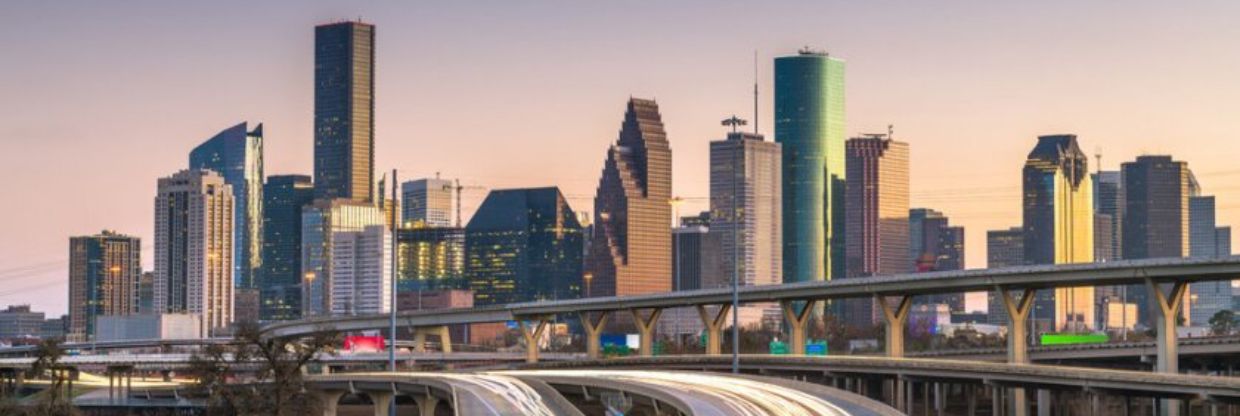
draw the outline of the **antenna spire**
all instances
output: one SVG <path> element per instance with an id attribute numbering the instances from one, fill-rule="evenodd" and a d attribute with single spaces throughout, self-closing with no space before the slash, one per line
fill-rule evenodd
<path id="1" fill-rule="evenodd" d="M 753 127 L 755 135 L 759 135 L 759 99 L 758 76 L 758 65 L 757 50 L 755 50 L 753 60 L 754 69 L 753 73 L 754 79 L 753 91 L 754 99 Z"/>

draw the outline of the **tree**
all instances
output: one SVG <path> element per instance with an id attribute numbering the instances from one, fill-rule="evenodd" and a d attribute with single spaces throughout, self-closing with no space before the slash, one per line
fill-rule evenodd
<path id="1" fill-rule="evenodd" d="M 21 414 L 33 416 L 74 415 L 78 413 L 72 405 L 72 396 L 65 391 L 65 380 L 70 376 L 69 369 L 59 362 L 64 355 L 64 351 L 59 340 L 55 339 L 45 339 L 36 346 L 35 353 L 35 359 L 25 377 L 33 379 L 47 375 L 51 379 L 48 388 L 42 392 L 32 406 L 27 407 L 13 406 L 14 414 Z"/>
<path id="2" fill-rule="evenodd" d="M 1233 311 L 1224 309 L 1219 311 L 1210 318 L 1208 322 L 1211 328 L 1212 334 L 1221 336 L 1233 334 L 1237 326 L 1237 317 Z"/>
<path id="3" fill-rule="evenodd" d="M 303 370 L 310 361 L 323 354 L 334 354 L 342 341 L 340 334 L 328 328 L 322 328 L 310 337 L 301 339 L 265 337 L 256 323 L 248 322 L 239 324 L 236 330 L 234 343 L 227 345 L 211 345 L 191 358 L 190 371 L 197 379 L 198 392 L 207 395 L 210 414 L 271 415 L 277 416 L 311 414 L 319 412 L 322 405 L 315 396 L 307 392 Z M 242 379 L 238 366 L 257 366 L 251 376 Z"/>

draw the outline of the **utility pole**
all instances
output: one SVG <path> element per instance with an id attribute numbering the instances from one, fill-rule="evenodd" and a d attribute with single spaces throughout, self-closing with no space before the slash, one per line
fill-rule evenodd
<path id="1" fill-rule="evenodd" d="M 739 330 L 739 308 L 740 230 L 740 216 L 738 202 L 738 182 L 743 179 L 743 169 L 740 169 L 737 155 L 745 149 L 744 138 L 737 142 L 738 149 L 732 152 L 732 205 L 730 214 L 731 220 L 733 247 L 732 282 L 732 370 L 734 374 L 739 373 L 739 351 L 740 347 Z M 732 128 L 735 134 L 739 126 L 744 126 L 747 122 L 734 115 L 730 118 L 723 120 L 721 124 Z"/>
<path id="2" fill-rule="evenodd" d="M 395 221 L 395 206 L 393 205 L 393 221 L 391 221 L 390 265 L 391 269 L 390 296 L 389 338 L 389 371 L 394 373 L 397 369 L 396 362 L 396 327 L 397 305 L 397 280 L 398 282 L 397 269 L 398 243 L 397 239 L 398 221 Z M 389 406 L 390 411 L 389 416 L 396 416 L 395 397 L 392 397 Z M 389 204 L 394 204 L 397 199 L 397 186 L 392 186 L 392 199 Z M 392 184 L 398 183 L 397 176 L 397 169 L 392 169 Z"/>

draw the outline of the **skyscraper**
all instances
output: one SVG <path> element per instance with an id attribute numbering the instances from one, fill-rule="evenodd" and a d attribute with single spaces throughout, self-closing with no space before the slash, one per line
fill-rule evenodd
<path id="1" fill-rule="evenodd" d="M 1108 242 L 1095 241 L 1096 246 L 1108 247 L 1109 250 L 1095 253 L 1095 260 L 1102 261 L 1111 261 L 1123 259 L 1123 222 L 1125 207 L 1125 199 L 1122 175 L 1120 171 L 1101 171 L 1091 175 L 1094 182 L 1094 209 L 1097 216 L 1107 216 L 1103 221 L 1106 225 L 1106 229 L 1100 234 L 1096 231 L 1095 235 L 1104 235 L 1110 238 Z"/>
<path id="2" fill-rule="evenodd" d="M 466 274 L 475 295 L 475 305 L 487 305 L 539 300 L 570 299 L 580 297 L 583 283 L 581 251 L 582 239 L 581 228 L 574 213 L 557 187 L 498 190 L 490 192 L 466 227 Z"/>
<path id="3" fill-rule="evenodd" d="M 397 260 L 398 292 L 407 292 L 421 290 L 443 290 L 460 289 L 468 286 L 465 280 L 465 229 L 453 227 L 416 227 L 402 228 L 397 231 Z"/>
<path id="4" fill-rule="evenodd" d="M 926 208 L 914 208 L 909 210 L 909 254 L 914 272 L 925 272 L 963 269 L 965 244 L 963 227 L 950 225 L 949 218 L 938 211 Z M 918 299 L 918 303 L 935 304 L 946 304 L 954 312 L 964 312 L 964 293 L 928 295 L 924 300 Z"/>
<path id="5" fill-rule="evenodd" d="M 1220 228 L 1216 227 L 1216 209 L 1214 196 L 1190 196 L 1189 201 L 1189 209 L 1190 225 L 1189 229 L 1190 243 L 1190 257 L 1215 258 L 1229 255 L 1221 252 Z M 1213 281 L 1192 283 L 1189 290 L 1190 314 L 1189 324 L 1197 326 L 1208 326 L 1209 319 L 1219 311 L 1231 308 L 1231 281 Z"/>
<path id="6" fill-rule="evenodd" d="M 626 111 L 616 144 L 610 147 L 596 193 L 593 236 L 586 266 L 591 286 L 587 292 L 592 296 L 618 296 L 671 291 L 672 286 L 671 235 L 671 152 L 656 101 L 632 98 L 627 102 Z"/>
<path id="7" fill-rule="evenodd" d="M 846 144 L 845 239 L 846 278 L 862 278 L 908 272 L 909 266 L 909 146 L 905 143 L 893 140 L 886 134 L 849 139 Z M 878 321 L 881 313 L 871 299 L 847 299 L 845 303 L 845 320 L 854 326 L 869 327 Z"/>
<path id="8" fill-rule="evenodd" d="M 1024 230 L 1020 227 L 1013 227 L 1006 230 L 993 230 L 987 231 L 987 268 L 996 268 L 1013 267 L 1025 264 L 1024 257 Z M 1000 299 L 995 295 L 994 291 L 988 291 L 988 323 L 1006 326 L 1008 316 L 1005 308 Z"/>
<path id="9" fill-rule="evenodd" d="M 1075 135 L 1038 136 L 1038 143 L 1029 154 L 1023 170 L 1024 261 L 1028 264 L 1059 264 L 1093 262 L 1093 226 L 1094 222 L 1092 181 L 1088 180 L 1088 158 L 1080 149 Z M 1039 291 L 1031 316 L 1051 331 L 1080 331 L 1090 329 L 1094 324 L 1094 289 L 1089 287 Z"/>
<path id="10" fill-rule="evenodd" d="M 205 337 L 220 333 L 233 322 L 233 285 L 234 201 L 232 189 L 219 174 L 208 170 L 190 169 L 158 180 L 158 192 L 155 201 L 155 273 L 153 306 L 157 313 L 184 313 L 196 315 L 201 319 L 201 336 Z"/>
<path id="11" fill-rule="evenodd" d="M 728 134 L 726 139 L 710 142 L 710 233 L 716 234 L 721 245 L 720 258 L 722 276 L 707 278 L 722 279 L 730 286 L 734 270 L 741 285 L 758 285 L 782 283 L 782 250 L 780 144 L 766 141 L 761 135 L 735 131 Z M 775 307 L 772 313 L 780 313 Z"/>
<path id="12" fill-rule="evenodd" d="M 371 203 L 374 180 L 374 64 L 375 26 L 359 22 L 341 22 L 317 26 L 315 32 L 314 186 L 316 198 L 325 199 L 341 198 Z"/>
<path id="13" fill-rule="evenodd" d="M 385 313 L 391 310 L 393 272 L 392 267 L 391 233 L 384 223 L 365 227 L 360 231 L 337 230 L 332 232 L 330 263 L 330 290 L 331 314 L 336 315 L 359 315 Z"/>
<path id="14" fill-rule="evenodd" d="M 775 140 L 782 145 L 783 277 L 785 282 L 795 282 L 821 280 L 844 275 L 844 249 L 845 129 L 844 62 L 825 53 L 804 49 L 796 55 L 777 58 L 775 62 Z"/>
<path id="15" fill-rule="evenodd" d="M 69 341 L 86 341 L 95 339 L 95 317 L 107 315 L 129 315 L 139 313 L 141 304 L 140 291 L 141 263 L 140 258 L 141 246 L 139 238 L 128 236 L 106 230 L 97 235 L 72 237 L 70 241 L 69 292 Z"/>
<path id="16" fill-rule="evenodd" d="M 711 233 L 709 220 L 683 222 L 672 231 L 673 240 L 672 251 L 673 257 L 673 291 L 694 290 L 706 288 L 728 287 L 732 283 L 730 274 L 725 278 L 720 257 L 724 254 L 719 233 Z M 709 218 L 709 214 L 703 213 L 704 218 Z"/>
<path id="17" fill-rule="evenodd" d="M 1189 227 L 1189 198 L 1197 194 L 1197 183 L 1186 163 L 1173 160 L 1171 156 L 1140 156 L 1135 161 L 1122 164 L 1125 210 L 1122 225 L 1122 258 L 1127 259 L 1172 258 L 1186 257 L 1190 254 Z M 1142 285 L 1128 287 L 1128 302 L 1136 303 L 1139 322 L 1148 323 L 1151 318 L 1146 290 Z M 1183 302 L 1191 309 L 1192 302 Z"/>
<path id="18" fill-rule="evenodd" d="M 301 283 L 302 279 L 301 258 L 302 208 L 313 201 L 313 186 L 310 175 L 274 175 L 267 178 L 264 188 L 263 212 L 264 216 L 263 265 L 258 284 L 260 291 L 260 319 L 265 321 L 298 319 L 301 315 Z"/>
<path id="19" fill-rule="evenodd" d="M 234 228 L 233 260 L 235 287 L 243 289 L 257 289 L 255 280 L 262 263 L 263 213 L 263 131 L 261 122 L 251 131 L 245 121 L 222 131 L 192 150 L 189 155 L 189 169 L 208 169 L 219 174 L 232 189 L 234 202 Z"/>
<path id="20" fill-rule="evenodd" d="M 402 191 L 403 198 L 403 223 L 407 225 L 415 225 L 420 223 L 430 227 L 453 227 L 453 197 L 454 185 L 452 181 L 438 178 L 425 178 L 402 183 Z"/>
<path id="21" fill-rule="evenodd" d="M 364 231 L 368 226 L 385 225 L 383 213 L 373 204 L 345 199 L 317 200 L 302 209 L 301 230 L 301 254 L 302 318 L 331 314 L 334 306 L 332 295 L 334 266 L 334 238 L 341 233 Z"/>

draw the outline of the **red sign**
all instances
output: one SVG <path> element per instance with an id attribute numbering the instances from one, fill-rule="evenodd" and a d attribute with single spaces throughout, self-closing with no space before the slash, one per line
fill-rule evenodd
<path id="1" fill-rule="evenodd" d="M 344 350 L 355 353 L 360 352 L 375 352 L 384 351 L 386 348 L 385 338 L 381 336 L 347 336 L 344 341 Z"/>

